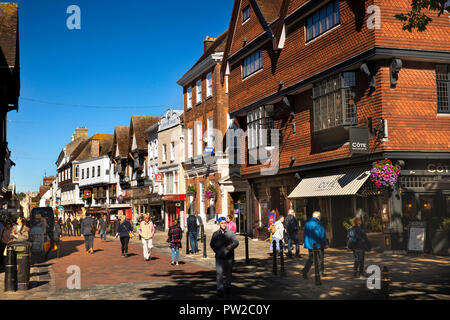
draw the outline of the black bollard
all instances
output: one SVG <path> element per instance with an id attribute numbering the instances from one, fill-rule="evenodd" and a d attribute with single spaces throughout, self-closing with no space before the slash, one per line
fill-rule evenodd
<path id="1" fill-rule="evenodd" d="M 283 241 L 281 240 L 279 240 L 280 250 L 280 276 L 283 277 L 285 276 L 284 259 L 283 245 Z"/>
<path id="2" fill-rule="evenodd" d="M 190 254 L 189 253 L 189 233 L 190 232 L 186 231 L 186 255 Z"/>
<path id="3" fill-rule="evenodd" d="M 313 244 L 313 252 L 315 271 L 315 284 L 317 285 L 321 285 L 320 275 L 319 266 L 318 256 L 318 252 L 316 244 Z"/>
<path id="4" fill-rule="evenodd" d="M 277 263 L 276 258 L 277 260 L 276 245 L 276 240 L 274 240 L 272 241 L 273 251 L 273 274 L 276 275 L 277 275 Z"/>
<path id="5" fill-rule="evenodd" d="M 200 228 L 201 228 L 201 241 L 205 240 L 204 239 L 204 225 L 202 224 Z"/>
<path id="6" fill-rule="evenodd" d="M 12 247 L 8 247 L 7 250 L 7 254 L 5 268 L 5 291 L 17 291 L 17 260 L 16 253 L 13 249 Z"/>
<path id="7" fill-rule="evenodd" d="M 203 258 L 207 258 L 206 245 L 206 234 L 203 234 L 202 241 L 203 239 Z"/>
<path id="8" fill-rule="evenodd" d="M 390 281 L 388 268 L 385 265 L 382 270 L 382 279 L 381 288 L 383 299 L 389 300 L 389 285 Z"/>
<path id="9" fill-rule="evenodd" d="M 248 239 L 248 235 L 246 232 L 245 237 L 245 251 L 246 263 L 247 265 L 250 264 L 249 256 Z"/>

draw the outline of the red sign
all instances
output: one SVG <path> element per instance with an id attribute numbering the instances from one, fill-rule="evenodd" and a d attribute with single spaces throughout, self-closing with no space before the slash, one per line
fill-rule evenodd
<path id="1" fill-rule="evenodd" d="M 84 193 L 84 198 L 91 198 L 91 191 L 87 190 L 85 190 Z"/>
<path id="2" fill-rule="evenodd" d="M 162 183 L 163 181 L 163 174 L 155 174 L 154 179 L 156 183 Z"/>
<path id="3" fill-rule="evenodd" d="M 165 195 L 161 196 L 161 200 L 166 201 L 184 201 L 185 199 L 185 195 L 183 194 L 179 195 L 175 194 L 176 195 Z"/>

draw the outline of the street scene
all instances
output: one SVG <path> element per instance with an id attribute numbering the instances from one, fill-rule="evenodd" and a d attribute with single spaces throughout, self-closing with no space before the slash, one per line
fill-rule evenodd
<path id="1" fill-rule="evenodd" d="M 45 300 L 206 301 L 255 302 L 253 314 L 273 317 L 269 301 L 450 301 L 450 1 L 371 1 L 243 0 L 211 1 L 207 8 L 200 3 L 161 3 L 131 0 L 125 5 L 102 1 L 26 0 L 0 3 L 0 99 L 1 117 L 0 184 L 0 300 Z M 177 316 L 191 315 L 213 317 L 215 312 L 234 314 L 236 305 L 225 305 L 219 310 L 175 306 Z"/>

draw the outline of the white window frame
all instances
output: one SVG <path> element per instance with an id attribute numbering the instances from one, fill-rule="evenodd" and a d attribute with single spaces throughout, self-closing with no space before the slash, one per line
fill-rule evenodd
<path id="1" fill-rule="evenodd" d="M 170 151 L 171 157 L 170 155 L 170 160 L 173 161 L 175 160 L 175 142 L 172 141 L 170 144 Z"/>
<path id="2" fill-rule="evenodd" d="M 213 147 L 214 142 L 213 131 L 214 126 L 213 128 L 214 123 L 213 118 L 212 116 L 207 119 L 207 146 L 209 147 Z"/>
<path id="3" fill-rule="evenodd" d="M 162 147 L 162 161 L 164 164 L 167 160 L 167 155 L 166 153 L 167 149 L 166 144 L 163 144 Z"/>
<path id="4" fill-rule="evenodd" d="M 197 151 L 196 155 L 202 155 L 203 153 L 203 133 L 202 122 L 198 121 L 196 123 L 196 151 Z"/>
<path id="5" fill-rule="evenodd" d="M 192 158 L 193 156 L 193 127 L 189 127 L 188 130 L 188 149 L 188 158 Z"/>
<path id="6" fill-rule="evenodd" d="M 196 103 L 199 104 L 202 102 L 202 82 L 200 78 L 196 83 Z"/>
<path id="7" fill-rule="evenodd" d="M 191 109 L 192 107 L 192 87 L 189 87 L 187 90 L 187 109 Z"/>
<path id="8" fill-rule="evenodd" d="M 211 72 L 206 75 L 207 93 L 207 98 L 208 98 L 212 97 L 213 93 L 212 76 L 212 72 Z"/>

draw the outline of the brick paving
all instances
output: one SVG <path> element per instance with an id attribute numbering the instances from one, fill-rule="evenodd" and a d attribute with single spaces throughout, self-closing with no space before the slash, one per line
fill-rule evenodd
<path id="1" fill-rule="evenodd" d="M 128 258 L 121 257 L 120 242 L 110 236 L 105 243 L 96 236 L 93 256 L 85 253 L 83 237 L 64 237 L 60 257 L 52 256 L 48 262 L 32 268 L 31 289 L 24 292 L 4 293 L 4 273 L 0 274 L 0 299 L 16 299 L 83 300 L 96 299 L 119 300 L 146 300 L 185 299 L 190 300 L 215 299 L 215 267 L 214 254 L 209 247 L 210 231 L 207 235 L 207 258 L 203 258 L 203 251 L 198 255 L 186 255 L 185 240 L 180 251 L 180 266 L 171 266 L 170 248 L 165 241 L 167 235 L 163 232 L 156 232 L 154 240 L 154 247 L 151 261 L 147 262 L 143 259 L 141 244 L 137 236 L 130 241 Z M 307 250 L 302 249 L 302 258 L 285 259 L 286 276 L 272 275 L 272 259 L 269 255 L 269 242 L 249 240 L 250 265 L 245 264 L 245 244 L 243 236 L 238 236 L 240 244 L 236 252 L 236 262 L 233 275 L 233 300 L 258 300 L 262 299 L 285 300 L 312 299 L 382 299 L 380 291 L 367 289 L 366 280 L 352 280 L 353 254 L 347 250 L 327 249 L 325 256 L 326 277 L 322 279 L 322 285 L 316 287 L 312 268 L 308 279 L 301 278 L 301 270 L 306 260 Z M 421 299 L 450 300 L 450 258 L 426 255 L 416 256 L 399 255 L 371 252 L 366 255 L 366 267 L 372 264 L 389 267 L 391 279 L 390 299 Z M 67 279 L 71 275 L 65 272 L 70 265 L 79 265 L 81 272 L 81 289 L 67 289 Z M 199 241 L 199 248 L 203 250 L 203 244 Z"/>

